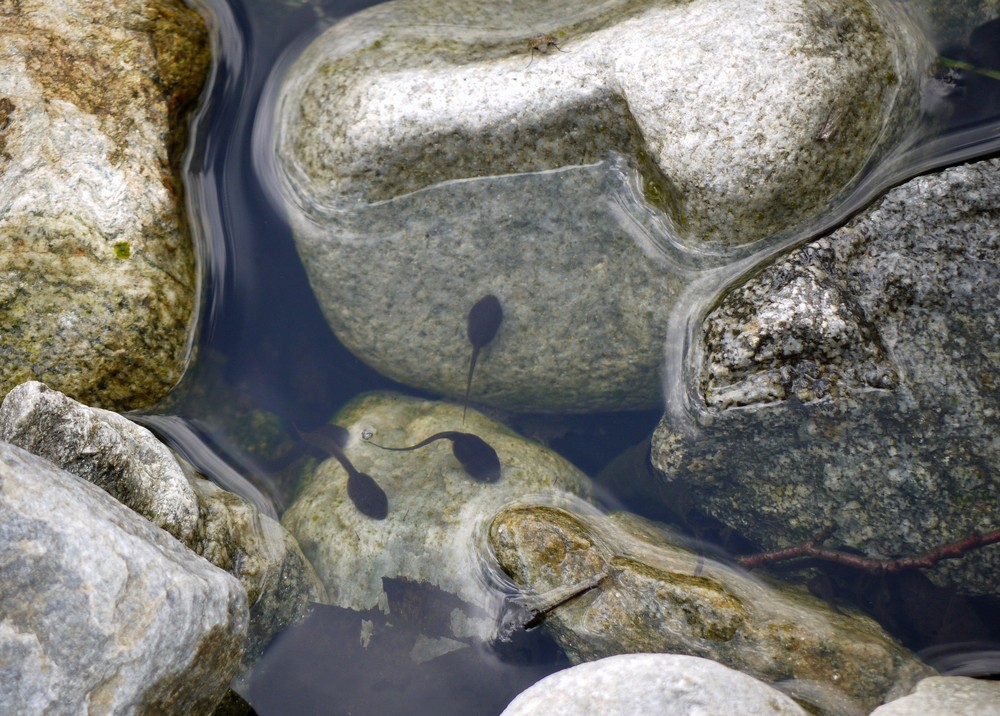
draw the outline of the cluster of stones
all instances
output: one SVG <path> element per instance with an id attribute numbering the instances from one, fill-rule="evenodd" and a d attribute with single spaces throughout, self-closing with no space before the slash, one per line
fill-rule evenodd
<path id="1" fill-rule="evenodd" d="M 479 297 L 492 292 L 503 302 L 506 324 L 476 382 L 475 400 L 519 411 L 583 411 L 651 407 L 660 401 L 662 342 L 672 307 L 704 262 L 726 262 L 735 250 L 805 223 L 850 187 L 864 164 L 890 149 L 910 123 L 931 54 L 912 24 L 894 4 L 851 0 L 745 3 L 734 0 L 618 0 L 568 14 L 563 3 L 539 2 L 513 8 L 475 0 L 437 5 L 401 0 L 364 11 L 332 27 L 303 53 L 283 83 L 275 116 L 276 163 L 300 254 L 329 323 L 344 344 L 381 373 L 420 388 L 458 397 L 464 388 L 462 327 L 465 314 Z M 544 57 L 528 43 L 538 32 L 551 33 Z"/>
<path id="2" fill-rule="evenodd" d="M 325 600 L 325 590 L 294 540 L 280 525 L 237 496 L 223 491 L 185 467 L 151 433 L 116 413 L 83 405 L 34 381 L 11 390 L 0 406 L 0 550 L 5 586 L 0 602 L 4 618 L 0 650 L 22 666 L 0 686 L 4 701 L 13 712 L 26 713 L 49 709 L 119 711 L 126 704 L 140 704 L 146 712 L 183 714 L 210 711 L 243 665 L 250 665 L 275 633 L 304 614 L 310 602 Z"/>
<path id="3" fill-rule="evenodd" d="M 474 410 L 388 393 L 360 395 L 333 418 L 349 437 L 338 458 L 313 463 L 281 524 L 196 474 L 144 429 L 109 410 L 151 405 L 175 383 L 185 361 L 195 296 L 193 254 L 177 191 L 184 108 L 198 95 L 208 64 L 206 27 L 196 13 L 172 0 L 146 0 L 120 7 L 108 0 L 65 14 L 60 3 L 18 4 L 0 35 L 0 318 L 5 334 L 0 366 L 0 662 L 19 665 L 0 682 L 0 702 L 13 711 L 208 713 L 278 631 L 305 615 L 310 601 L 390 613 L 385 578 L 430 585 L 471 606 L 411 657 L 426 660 L 541 622 L 577 666 L 521 696 L 506 711 L 510 716 L 583 708 L 621 714 L 715 700 L 748 713 L 869 712 L 899 714 L 995 703 L 997 690 L 976 681 L 938 678 L 871 620 L 701 556 L 660 525 L 592 506 L 589 479 L 563 458 Z M 517 410 L 622 409 L 656 404 L 664 334 L 688 284 L 799 228 L 850 190 L 863 166 L 893 149 L 912 122 L 929 58 L 926 42 L 897 4 L 859 0 L 777 2 L 618 0 L 570 17 L 556 1 L 511 8 L 474 0 L 444 4 L 396 0 L 339 23 L 303 54 L 282 91 L 276 115 L 277 165 L 303 262 L 331 325 L 346 345 L 385 374 L 444 395 L 461 395 L 466 385 L 465 315 L 480 295 L 499 295 L 505 323 L 480 362 L 473 397 L 483 404 Z M 705 317 L 691 385 L 696 404 L 668 411 L 650 443 L 658 480 L 641 488 L 667 502 L 682 485 L 688 503 L 768 547 L 804 539 L 833 523 L 838 541 L 877 556 L 917 551 L 998 525 L 995 362 L 1000 160 L 991 160 L 910 181 L 842 230 L 794 250 L 731 288 Z M 495 448 L 502 468 L 496 481 L 473 480 L 444 440 L 412 452 L 385 451 L 457 429 L 472 432 Z M 935 570 L 935 579 L 973 593 L 996 594 L 1000 545 Z M 375 520 L 352 503 L 346 458 L 386 493 L 387 515 Z"/>
<path id="4" fill-rule="evenodd" d="M 717 291 L 694 338 L 693 363 L 684 358 L 686 402 L 675 396 L 651 442 L 655 480 L 613 487 L 711 515 L 763 546 L 781 547 L 835 525 L 836 541 L 878 557 L 917 552 L 999 524 L 994 471 L 975 468 L 996 462 L 997 395 L 989 378 L 996 351 L 996 160 L 910 181 L 841 231 L 781 255 L 773 249 L 849 192 L 865 164 L 891 151 L 921 120 L 916 109 L 934 54 L 898 3 L 619 2 L 573 16 L 544 1 L 514 10 L 476 2 L 438 6 L 401 0 L 364 11 L 333 27 L 306 50 L 284 80 L 275 114 L 276 175 L 311 284 L 332 328 L 347 347 L 386 376 L 450 397 L 463 395 L 469 355 L 465 316 L 481 295 L 499 296 L 505 321 L 479 361 L 472 400 L 514 411 L 588 411 L 645 407 L 660 401 L 663 337 L 691 303 L 686 288 L 697 283 Z M 587 502 L 586 480 L 475 412 L 466 428 L 496 446 L 504 469 L 497 484 L 474 485 L 444 444 L 415 453 L 386 452 L 370 443 L 409 446 L 437 432 L 462 429 L 458 407 L 386 394 L 360 396 L 333 419 L 351 434 L 344 450 L 358 469 L 375 477 L 389 498 L 386 521 L 365 520 L 347 499 L 348 472 L 334 459 L 317 466 L 285 518 L 337 605 L 390 611 L 381 576 L 416 580 L 452 592 L 494 618 L 453 623 L 454 650 L 492 626 L 500 634 L 539 619 L 587 679 L 604 670 L 624 688 L 592 688 L 562 675 L 511 705 L 509 714 L 561 712 L 553 703 L 599 703 L 607 713 L 635 711 L 635 697 L 676 709 L 689 693 L 731 696 L 752 676 L 765 712 L 801 712 L 787 697 L 820 712 L 869 712 L 933 673 L 866 617 L 839 612 L 791 587 L 766 583 L 693 553 L 677 538 L 628 514 L 602 515 Z M 997 547 L 935 570 L 935 579 L 973 593 L 995 593 Z M 702 667 L 616 659 L 638 650 L 710 658 L 711 685 L 697 684 L 671 670 Z M 520 592 L 515 609 L 505 597 L 511 578 Z M 771 267 L 754 266 L 758 249 L 775 260 Z M 948 680 L 957 702 L 965 686 Z M 483 581 L 483 562 L 498 570 Z"/>

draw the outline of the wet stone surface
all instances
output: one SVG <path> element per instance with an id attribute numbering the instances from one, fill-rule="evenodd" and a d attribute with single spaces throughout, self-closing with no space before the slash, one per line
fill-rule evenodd
<path id="1" fill-rule="evenodd" d="M 390 609 L 382 578 L 396 578 L 427 584 L 456 596 L 482 611 L 482 623 L 457 628 L 454 636 L 477 635 L 482 638 L 492 633 L 501 595 L 484 574 L 485 524 L 502 505 L 536 493 L 568 492 L 585 495 L 589 488 L 586 476 L 556 454 L 512 432 L 471 409 L 463 426 L 461 405 L 420 400 L 391 393 L 371 393 L 357 397 L 334 417 L 334 422 L 346 429 L 349 436 L 344 452 L 355 469 L 370 476 L 387 495 L 388 509 L 384 520 L 364 515 L 347 495 L 347 474 L 335 458 L 326 459 L 305 477 L 297 498 L 283 517 L 283 524 L 293 533 L 327 588 L 329 604 L 359 610 Z M 372 442 L 396 447 L 413 445 L 444 430 L 460 430 L 478 435 L 496 450 L 501 464 L 500 478 L 494 482 L 477 481 L 464 471 L 447 440 L 438 440 L 416 451 L 400 452 L 380 449 L 360 436 L 370 432 Z"/>
<path id="2" fill-rule="evenodd" d="M 652 524 L 625 513 L 603 516 L 578 514 L 547 506 L 513 507 L 499 514 L 490 525 L 489 538 L 498 562 L 531 599 L 541 602 L 561 587 L 598 582 L 596 586 L 551 609 L 543 622 L 575 664 L 623 653 L 678 653 L 708 658 L 766 682 L 825 709 L 868 712 L 884 701 L 905 694 L 919 678 L 933 673 L 868 618 L 856 613 L 843 614 L 793 587 L 769 584 L 680 546 Z"/>
<path id="3" fill-rule="evenodd" d="M 653 436 L 651 455 L 660 477 L 647 487 L 669 505 L 672 491 L 682 487 L 691 507 L 711 515 L 768 550 L 802 542 L 829 530 L 828 544 L 855 548 L 880 559 L 918 555 L 932 548 L 1000 527 L 997 437 L 1000 432 L 1000 386 L 997 381 L 1000 275 L 1000 160 L 993 159 L 913 180 L 894 190 L 862 217 L 831 235 L 793 252 L 730 293 L 706 319 L 697 389 L 702 404 L 694 420 L 668 413 Z M 993 545 L 941 563 L 927 574 L 936 581 L 973 594 L 997 594 L 1000 546 Z"/>
<path id="4" fill-rule="evenodd" d="M 439 5 L 402 1 L 377 6 L 341 22 L 313 43 L 288 74 L 276 111 L 275 139 L 278 171 L 300 253 L 326 318 L 345 345 L 380 372 L 403 382 L 452 396 L 462 395 L 467 346 L 462 331 L 467 310 L 485 293 L 500 297 L 506 322 L 484 358 L 472 392 L 473 400 L 519 410 L 585 410 L 649 407 L 657 402 L 661 343 L 671 304 L 706 255 L 784 231 L 806 221 L 849 184 L 866 160 L 892 145 L 911 121 L 930 53 L 894 2 L 750 3 L 719 0 L 691 2 L 615 2 L 574 15 L 563 2 L 532 3 L 515 9 L 477 2 Z M 543 31 L 551 38 L 532 50 L 529 40 Z"/>

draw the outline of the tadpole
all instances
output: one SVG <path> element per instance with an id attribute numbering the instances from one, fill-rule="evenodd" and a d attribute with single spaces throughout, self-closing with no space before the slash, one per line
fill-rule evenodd
<path id="1" fill-rule="evenodd" d="M 492 294 L 487 294 L 478 300 L 470 310 L 467 320 L 467 336 L 473 348 L 469 366 L 463 412 L 463 426 L 465 421 L 473 374 L 480 350 L 492 341 L 496 335 L 503 318 L 503 312 L 498 298 Z"/>
<path id="2" fill-rule="evenodd" d="M 331 423 L 313 430 L 305 432 L 296 429 L 301 440 L 308 444 L 321 450 L 337 459 L 348 475 L 347 494 L 356 508 L 363 514 L 373 519 L 380 520 L 385 519 L 388 513 L 388 496 L 371 476 L 356 469 L 346 456 L 344 449 L 349 438 L 349 432 L 343 427 Z"/>
<path id="3" fill-rule="evenodd" d="M 484 440 L 475 434 L 455 431 L 443 431 L 435 434 L 414 445 L 405 447 L 393 447 L 385 446 L 369 441 L 374 446 L 385 450 L 402 451 L 414 450 L 425 446 L 437 440 L 446 439 L 451 440 L 453 453 L 468 475 L 478 482 L 487 483 L 494 483 L 500 478 L 501 472 L 500 462 L 496 451 Z"/>

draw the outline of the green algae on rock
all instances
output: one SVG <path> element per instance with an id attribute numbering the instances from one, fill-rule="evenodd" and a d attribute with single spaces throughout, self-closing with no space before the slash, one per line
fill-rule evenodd
<path id="1" fill-rule="evenodd" d="M 462 394 L 462 328 L 468 308 L 484 293 L 500 297 L 506 322 L 478 376 L 472 400 L 517 410 L 583 411 L 650 407 L 658 402 L 661 343 L 671 307 L 694 273 L 735 249 L 806 223 L 856 181 L 866 162 L 895 145 L 916 115 L 920 86 L 933 54 L 896 4 L 864 1 L 774 2 L 623 0 L 587 7 L 550 0 L 511 6 L 473 0 L 438 4 L 401 0 L 370 8 L 337 24 L 312 44 L 286 75 L 275 112 L 276 168 L 301 256 L 328 322 L 345 345 L 380 372 L 404 383 L 456 397 Z M 529 37 L 551 32 L 563 52 L 529 53 Z"/>
<path id="2" fill-rule="evenodd" d="M 207 30 L 201 17 L 178 0 L 144 0 L 140 2 L 16 3 L 4 12 L 0 38 L 0 138 L 0 322 L 3 326 L 0 396 L 24 380 L 39 379 L 91 405 L 120 409 L 152 405 L 176 383 L 187 359 L 195 299 L 194 255 L 181 196 L 179 169 L 186 125 L 183 113 L 200 92 L 209 63 Z"/>
<path id="3" fill-rule="evenodd" d="M 385 451 L 362 439 L 363 432 L 384 445 L 410 445 L 430 435 L 462 426 L 462 405 L 434 402 L 384 392 L 359 395 L 332 419 L 350 433 L 350 440 L 343 450 L 357 469 L 371 475 L 387 493 L 389 508 L 384 520 L 373 520 L 359 513 L 346 494 L 347 475 L 337 459 L 327 459 L 306 475 L 296 499 L 283 516 L 283 523 L 299 542 L 326 587 L 330 604 L 360 610 L 388 607 L 382 578 L 400 578 L 432 585 L 486 611 L 489 616 L 481 625 L 469 625 L 470 633 L 455 633 L 455 637 L 486 636 L 492 631 L 502 594 L 487 584 L 481 555 L 485 545 L 485 524 L 502 505 L 530 494 L 559 492 L 586 495 L 590 484 L 586 476 L 553 452 L 514 433 L 492 420 L 470 409 L 463 430 L 479 435 L 497 451 L 501 464 L 501 477 L 490 484 L 471 479 L 454 455 L 448 441 L 438 441 L 414 452 Z"/>
<path id="4" fill-rule="evenodd" d="M 489 528 L 489 542 L 500 565 L 530 597 L 599 577 L 598 586 L 550 610 L 543 623 L 575 664 L 621 653 L 679 653 L 708 658 L 789 691 L 800 698 L 829 704 L 844 701 L 864 714 L 889 699 L 906 693 L 919 678 L 933 673 L 883 631 L 874 621 L 859 614 L 842 614 L 795 588 L 767 583 L 676 544 L 654 525 L 627 513 L 602 516 L 576 514 L 554 506 L 513 506 L 496 516 Z"/>

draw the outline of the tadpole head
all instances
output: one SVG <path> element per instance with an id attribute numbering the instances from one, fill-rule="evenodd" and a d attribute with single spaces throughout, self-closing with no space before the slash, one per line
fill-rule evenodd
<path id="1" fill-rule="evenodd" d="M 373 519 L 382 520 L 386 518 L 388 513 L 388 500 L 386 494 L 369 474 L 354 471 L 348 476 L 347 489 L 348 495 L 357 509 L 363 514 Z"/>
<path id="2" fill-rule="evenodd" d="M 498 481 L 501 475 L 501 467 L 498 455 L 494 449 L 480 437 L 469 433 L 455 432 L 448 435 L 452 441 L 453 453 L 470 477 L 479 482 L 490 483 Z"/>
<path id="3" fill-rule="evenodd" d="M 470 310 L 467 321 L 467 333 L 470 343 L 475 347 L 482 348 L 493 340 L 503 319 L 503 312 L 498 298 L 492 294 L 487 294 L 477 301 Z"/>

